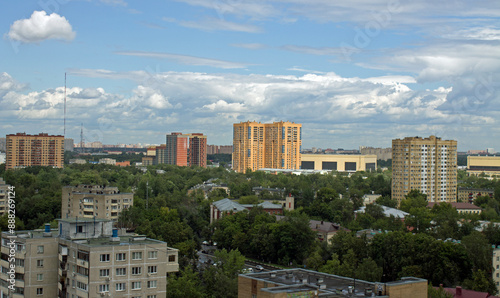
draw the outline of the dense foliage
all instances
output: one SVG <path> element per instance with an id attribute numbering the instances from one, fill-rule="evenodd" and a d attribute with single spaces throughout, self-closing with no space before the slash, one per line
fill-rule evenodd
<path id="1" fill-rule="evenodd" d="M 392 217 L 385 217 L 381 205 L 396 207 L 397 203 L 390 199 L 390 171 L 369 173 L 357 172 L 350 177 L 342 173 L 322 175 L 316 174 L 303 176 L 266 174 L 262 172 L 235 173 L 222 167 L 209 169 L 163 165 L 141 168 L 86 164 L 67 166 L 63 169 L 36 167 L 5 171 L 5 166 L 0 166 L 0 174 L 8 184 L 15 186 L 18 228 L 34 229 L 61 216 L 61 189 L 63 185 L 92 184 L 117 186 L 123 192 L 134 192 L 134 206 L 121 214 L 118 225 L 152 238 L 159 239 L 180 250 L 180 274 L 169 277 L 172 288 L 171 297 L 175 297 L 175 285 L 179 294 L 184 287 L 190 286 L 192 297 L 234 296 L 236 275 L 240 267 L 239 256 L 285 265 L 298 265 L 321 271 L 374 281 L 386 281 L 409 275 L 426 278 L 434 284 L 458 286 L 495 293 L 491 278 L 491 244 L 500 245 L 500 229 L 491 224 L 482 233 L 474 232 L 480 219 L 500 220 L 500 182 L 496 180 L 489 181 L 480 177 L 467 177 L 460 171 L 459 186 L 496 189 L 494 198 L 480 197 L 475 203 L 485 209 L 482 215 L 460 215 L 448 204 L 441 204 L 431 209 L 427 208 L 425 196 L 417 191 L 411 192 L 401 204 L 401 209 L 409 213 L 405 221 Z M 256 203 L 262 200 L 276 200 L 280 197 L 265 191 L 256 196 L 251 189 L 258 186 L 284 189 L 283 193 L 295 196 L 295 210 L 279 220 L 258 208 L 225 216 L 213 224 L 209 223 L 210 203 L 227 197 L 237 199 L 244 203 Z M 216 241 L 221 249 L 219 259 L 231 258 L 238 265 L 227 265 L 233 269 L 211 268 L 201 271 L 194 266 L 202 240 Z M 353 231 L 339 233 L 328 243 L 317 241 L 307 222 L 312 219 L 334 222 Z M 226 183 L 231 191 L 218 190 L 206 195 L 199 189 L 188 193 L 190 188 L 210 179 L 216 183 Z M 363 205 L 363 195 L 369 193 L 381 194 L 376 204 L 367 205 L 365 213 L 355 215 L 354 211 Z M 363 229 L 380 230 L 373 238 L 368 236 L 356 237 L 353 233 Z M 5 230 L 7 219 L 4 215 L 0 220 L 0 227 Z M 216 284 L 228 285 L 223 292 L 217 292 Z"/>

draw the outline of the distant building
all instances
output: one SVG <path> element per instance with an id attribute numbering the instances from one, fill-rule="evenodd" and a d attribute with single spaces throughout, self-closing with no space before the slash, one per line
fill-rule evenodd
<path id="1" fill-rule="evenodd" d="M 457 198 L 457 141 L 451 140 L 440 140 L 442 139 L 431 135 L 429 138 L 411 137 L 407 137 L 403 139 L 396 139 L 392 140 L 392 199 L 400 203 L 411 190 L 416 189 L 427 195 L 428 202 L 455 202 Z"/>
<path id="2" fill-rule="evenodd" d="M 377 156 L 377 160 L 382 160 L 386 161 L 390 159 L 392 159 L 392 148 L 377 148 L 361 146 L 359 152 L 360 150 L 360 154 L 365 155 L 375 155 Z"/>
<path id="3" fill-rule="evenodd" d="M 324 170 L 344 172 L 369 171 L 375 171 L 377 167 L 377 157 L 374 155 L 356 155 L 342 154 L 344 155 L 336 154 L 302 154 L 301 169 L 306 170 L 306 169 L 317 170 Z"/>
<path id="4" fill-rule="evenodd" d="M 200 133 L 191 133 L 189 140 L 189 165 L 192 166 L 207 167 L 207 137 Z"/>
<path id="5" fill-rule="evenodd" d="M 188 166 L 188 135 L 183 135 L 182 133 L 178 133 L 174 132 L 166 136 L 166 156 L 165 163 L 167 164 L 181 166 Z"/>
<path id="6" fill-rule="evenodd" d="M 230 190 L 227 185 L 228 184 L 219 184 L 213 183 L 213 179 L 209 179 L 209 180 L 204 182 L 204 183 L 196 185 L 188 189 L 187 193 L 188 195 L 196 191 L 196 190 L 200 190 L 203 191 L 205 198 L 207 199 L 209 193 L 217 189 L 222 189 L 226 192 L 228 197 L 230 194 Z"/>
<path id="7" fill-rule="evenodd" d="M 85 164 L 87 163 L 85 159 L 70 159 L 69 162 L 69 164 Z"/>
<path id="8" fill-rule="evenodd" d="M 143 297 L 166 297 L 166 273 L 178 271 L 178 250 L 168 247 L 166 242 L 150 239 L 142 235 L 132 234 L 118 234 L 111 221 L 100 219 L 59 219 L 59 230 L 52 230 L 48 223 L 44 230 L 15 231 L 15 247 L 10 246 L 11 233 L 3 232 L 1 242 L 2 254 L 8 255 L 8 251 L 15 251 L 15 261 L 10 264 L 15 266 L 15 290 L 8 289 L 8 274 L 4 273 L 0 275 L 0 296 L 5 297 L 101 297 L 128 297 L 144 295 Z M 5 265 L 10 265 L 4 259 Z"/>
<path id="9" fill-rule="evenodd" d="M 482 196 L 489 196 L 490 198 L 494 198 L 494 190 L 492 189 L 485 189 L 469 188 L 459 187 L 458 190 L 458 202 L 460 202 L 473 203 L 477 197 Z"/>
<path id="10" fill-rule="evenodd" d="M 262 297 L 269 298 L 294 297 L 365 297 L 380 296 L 390 298 L 412 297 L 413 298 L 427 298 L 427 280 L 413 277 L 405 277 L 398 281 L 384 283 L 378 282 L 372 282 L 303 269 L 296 268 L 290 269 L 279 270 L 245 274 L 238 275 L 238 298 L 258 298 Z"/>
<path id="11" fill-rule="evenodd" d="M 244 173 L 248 169 L 255 171 L 263 168 L 286 169 L 300 169 L 301 159 L 300 149 L 301 145 L 302 125 L 291 122 L 276 122 L 268 124 L 248 121 L 233 124 L 233 148 L 232 163 L 233 169 L 237 172 Z"/>
<path id="12" fill-rule="evenodd" d="M 363 203 L 366 207 L 366 205 L 374 203 L 377 199 L 381 197 L 381 194 L 377 194 L 371 193 L 373 194 L 364 194 L 362 198 L 363 198 Z"/>
<path id="13" fill-rule="evenodd" d="M 467 174 L 476 176 L 483 175 L 490 177 L 495 177 L 500 175 L 500 156 L 467 156 Z"/>
<path id="14" fill-rule="evenodd" d="M 258 196 L 262 193 L 260 192 L 266 191 L 272 194 L 274 194 L 280 197 L 283 197 L 285 190 L 286 189 L 274 188 L 265 188 L 261 186 L 257 187 L 253 187 L 252 190 L 253 193 Z"/>
<path id="15" fill-rule="evenodd" d="M 18 133 L 16 134 L 11 134 L 6 136 L 6 145 L 7 149 L 6 160 L 6 169 L 10 169 L 33 166 L 50 166 L 58 168 L 63 168 L 64 162 L 64 137 L 61 135 L 50 135 L 46 133 L 41 133 L 37 135 L 28 135 L 25 133 Z"/>
<path id="16" fill-rule="evenodd" d="M 450 204 L 456 209 L 458 213 L 463 214 L 479 214 L 482 212 L 482 208 L 479 207 L 473 204 L 461 202 L 451 202 Z M 435 204 L 440 204 L 433 202 L 429 202 L 427 206 L 429 208 L 433 208 Z"/>
<path id="17" fill-rule="evenodd" d="M 133 193 L 120 193 L 117 187 L 94 185 L 79 185 L 75 186 L 64 186 L 62 189 L 62 203 L 61 214 L 62 218 L 95 218 L 102 219 L 117 220 L 120 213 L 126 209 L 133 205 Z"/>
<path id="18" fill-rule="evenodd" d="M 401 210 L 389 207 L 382 205 L 377 205 L 381 207 L 382 207 L 384 215 L 384 216 L 388 217 L 392 216 L 399 219 L 404 220 L 406 216 L 407 216 L 410 214 Z M 358 209 L 359 210 L 354 211 L 355 214 L 364 213 L 365 213 L 366 209 L 366 206 L 363 206 Z"/>
<path id="19" fill-rule="evenodd" d="M 0 138 L 0 152 L 6 152 L 6 138 Z"/>
<path id="20" fill-rule="evenodd" d="M 5 181 L 0 176 L 0 216 L 4 214 L 8 208 L 7 209 L 8 203 L 9 194 L 8 196 L 10 185 L 5 183 Z"/>
<path id="21" fill-rule="evenodd" d="M 153 164 L 166 164 L 167 162 L 167 148 L 166 144 L 161 144 L 163 145 L 157 146 L 155 148 L 155 152 Z"/>
<path id="22" fill-rule="evenodd" d="M 312 231 L 316 232 L 317 238 L 320 241 L 325 241 L 328 243 L 333 236 L 340 231 L 350 231 L 349 229 L 342 227 L 338 224 L 324 221 L 310 220 L 309 225 Z"/>
<path id="23" fill-rule="evenodd" d="M 116 166 L 125 167 L 130 166 L 130 161 L 124 161 L 120 162 L 116 162 Z"/>
<path id="24" fill-rule="evenodd" d="M 73 152 L 74 150 L 74 140 L 70 138 L 65 138 L 64 141 L 64 151 L 68 151 Z"/>
<path id="25" fill-rule="evenodd" d="M 143 157 L 142 158 L 142 166 L 148 166 L 153 165 L 155 164 L 155 160 L 156 160 L 155 156 L 145 156 Z"/>
<path id="26" fill-rule="evenodd" d="M 214 154 L 232 154 L 233 150 L 233 146 L 231 145 L 207 145 L 207 154 L 213 155 Z"/>
<path id="27" fill-rule="evenodd" d="M 214 202 L 210 205 L 210 223 L 211 223 L 221 218 L 225 215 L 230 214 L 246 210 L 251 210 L 255 206 L 262 207 L 264 211 L 272 215 L 279 215 L 283 214 L 283 206 L 280 204 L 273 204 L 268 202 L 264 202 L 256 205 L 246 204 L 243 205 L 226 198 L 221 200 Z"/>
<path id="28" fill-rule="evenodd" d="M 116 165 L 116 161 L 115 159 L 107 158 L 101 158 L 103 159 L 99 159 L 99 164 Z"/>
<path id="29" fill-rule="evenodd" d="M 6 153 L 0 152 L 0 164 L 2 164 L 6 162 Z"/>

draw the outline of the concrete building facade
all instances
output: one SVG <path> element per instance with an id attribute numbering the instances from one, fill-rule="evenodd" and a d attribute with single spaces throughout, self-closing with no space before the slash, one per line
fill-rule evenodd
<path id="1" fill-rule="evenodd" d="M 10 187 L 10 185 L 5 183 L 5 181 L 0 176 L 0 216 L 2 215 L 8 210 L 7 205 L 8 207 L 8 202 Z"/>
<path id="2" fill-rule="evenodd" d="M 365 155 L 376 155 L 378 160 L 382 160 L 386 161 L 390 159 L 392 159 L 392 148 L 377 148 L 362 146 L 360 146 L 360 154 Z"/>
<path id="3" fill-rule="evenodd" d="M 113 187 L 97 185 L 79 185 L 75 186 L 64 186 L 62 189 L 62 199 L 61 214 L 62 218 L 92 218 L 113 220 L 117 220 L 120 213 L 133 205 L 133 193 L 120 193 L 117 187 Z"/>
<path id="4" fill-rule="evenodd" d="M 485 189 L 469 188 L 459 187 L 457 193 L 458 193 L 458 197 L 457 202 L 473 203 L 476 198 L 480 196 L 489 196 L 490 198 L 494 198 L 494 189 Z"/>
<path id="5" fill-rule="evenodd" d="M 178 272 L 178 250 L 171 248 L 164 242 L 147 238 L 141 235 L 129 234 L 118 235 L 117 230 L 113 230 L 111 220 L 91 220 L 61 219 L 58 230 L 51 230 L 49 224 L 45 230 L 17 231 L 15 235 L 15 288 L 9 289 L 8 275 L 2 271 L 0 275 L 0 297 L 132 297 L 136 296 L 154 298 L 166 298 L 166 276 L 168 272 Z M 2 232 L 1 249 L 2 255 L 9 255 L 11 249 L 10 234 Z M 1 258 L 2 268 L 11 268 L 8 259 Z"/>
<path id="6" fill-rule="evenodd" d="M 494 177 L 500 176 L 500 156 L 467 156 L 467 174 L 477 176 L 484 174 L 485 176 L 493 178 Z"/>
<path id="7" fill-rule="evenodd" d="M 248 169 L 255 171 L 264 168 L 287 169 L 300 169 L 301 161 L 301 156 L 300 152 L 301 148 L 302 132 L 302 125 L 291 122 L 276 122 L 269 124 L 249 121 L 233 124 L 233 169 L 237 172 L 243 173 Z"/>
<path id="8" fill-rule="evenodd" d="M 207 136 L 205 136 L 201 133 L 191 133 L 189 140 L 189 165 L 194 166 L 207 167 Z"/>
<path id="9" fill-rule="evenodd" d="M 174 132 L 166 136 L 166 154 L 165 163 L 168 164 L 182 166 L 188 166 L 188 135 L 183 135 L 182 133 L 178 133 Z"/>
<path id="10" fill-rule="evenodd" d="M 302 154 L 301 161 L 301 169 L 322 170 L 327 170 L 343 172 L 370 171 L 375 171 L 377 167 L 377 155 L 353 155 L 345 154 L 347 155 L 333 154 Z"/>
<path id="11" fill-rule="evenodd" d="M 403 139 L 394 139 L 392 142 L 392 199 L 397 200 L 399 204 L 411 190 L 416 189 L 427 195 L 428 202 L 456 202 L 457 196 L 457 141 L 451 140 L 442 140 L 439 137 L 431 136 L 429 138 L 411 137 L 407 137 Z"/>
<path id="12" fill-rule="evenodd" d="M 59 168 L 63 168 L 64 160 L 64 137 L 61 135 L 50 135 L 46 133 L 41 133 L 37 135 L 28 135 L 25 133 L 18 133 L 16 134 L 11 134 L 6 136 L 6 169 L 12 169 L 21 167 L 38 166 L 50 166 Z"/>

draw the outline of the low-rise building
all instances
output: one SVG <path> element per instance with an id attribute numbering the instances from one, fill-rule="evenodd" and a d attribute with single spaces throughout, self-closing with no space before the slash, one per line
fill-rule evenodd
<path id="1" fill-rule="evenodd" d="M 467 156 L 467 174 L 476 176 L 483 175 L 492 178 L 500 175 L 500 156 Z"/>
<path id="2" fill-rule="evenodd" d="M 473 203 L 476 198 L 480 196 L 488 196 L 491 198 L 495 197 L 494 196 L 494 190 L 492 189 L 487 189 L 469 188 L 459 187 L 457 193 L 458 193 L 458 197 L 457 201 L 460 202 Z"/>
<path id="3" fill-rule="evenodd" d="M 69 164 L 85 164 L 87 163 L 85 159 L 70 159 L 69 162 Z"/>
<path id="4" fill-rule="evenodd" d="M 61 216 L 64 218 L 91 218 L 117 220 L 120 213 L 126 209 L 133 205 L 133 193 L 122 193 L 115 187 L 96 185 L 78 185 L 76 186 L 64 186 L 62 189 L 62 201 Z"/>
<path id="5" fill-rule="evenodd" d="M 5 183 L 5 181 L 0 176 L 0 216 L 4 214 L 8 208 L 7 209 L 8 204 L 8 200 L 9 196 L 10 185 Z"/>
<path id="6" fill-rule="evenodd" d="M 463 214 L 479 214 L 482 212 L 482 208 L 479 207 L 473 204 L 460 202 L 462 203 L 454 202 L 452 202 L 448 204 L 450 204 L 456 209 L 458 213 Z M 429 202 L 427 206 L 429 208 L 433 208 L 434 205 L 440 203 L 430 202 Z"/>
<path id="7" fill-rule="evenodd" d="M 210 223 L 211 223 L 221 218 L 222 216 L 246 210 L 251 210 L 254 206 L 262 207 L 264 211 L 272 215 L 279 215 L 283 214 L 283 206 L 280 204 L 275 204 L 268 202 L 264 202 L 256 205 L 246 204 L 240 204 L 227 198 L 214 202 L 210 206 Z"/>
<path id="8" fill-rule="evenodd" d="M 96 297 L 100 296 L 115 297 L 166 297 L 166 276 L 168 272 L 178 272 L 178 249 L 168 248 L 165 242 L 147 238 L 143 235 L 129 234 L 118 234 L 118 229 L 112 229 L 112 221 L 97 219 L 59 219 L 59 230 L 51 230 L 49 223 L 44 230 L 24 231 L 16 231 L 15 235 L 6 232 L 2 232 L 1 251 L 4 257 L 15 251 L 15 261 L 9 262 L 8 258 L 2 258 L 0 262 L 3 268 L 15 268 L 15 286 L 9 289 L 9 273 L 2 271 L 0 275 L 0 297 Z M 11 239 L 15 239 L 12 246 Z"/>
<path id="9" fill-rule="evenodd" d="M 116 165 L 116 161 L 115 159 L 107 158 L 101 158 L 103 159 L 99 159 L 99 164 Z"/>
<path id="10" fill-rule="evenodd" d="M 377 194 L 371 193 L 373 194 L 364 194 L 362 198 L 363 199 L 363 203 L 366 207 L 366 205 L 374 203 L 377 199 L 381 197 L 381 194 Z"/>
<path id="11" fill-rule="evenodd" d="M 324 170 L 344 172 L 369 171 L 375 171 L 377 168 L 377 155 L 342 154 L 302 154 L 301 161 L 301 169 L 320 170 Z"/>
<path id="12" fill-rule="evenodd" d="M 413 277 L 405 277 L 398 281 L 383 283 L 371 282 L 308 270 L 297 268 L 246 274 L 238 275 L 238 298 L 254 298 L 263 297 L 270 298 L 293 297 L 370 297 L 372 296 L 394 298 L 410 297 L 415 298 L 427 298 L 427 280 Z"/>
<path id="13" fill-rule="evenodd" d="M 379 205 L 383 210 L 384 216 L 388 217 L 392 216 L 399 219 L 404 220 L 407 215 L 409 215 L 409 213 L 403 211 L 395 208 L 388 207 L 383 205 Z M 367 206 L 363 206 L 358 209 L 359 210 L 354 211 L 355 214 L 361 213 L 365 213 L 366 207 Z"/>

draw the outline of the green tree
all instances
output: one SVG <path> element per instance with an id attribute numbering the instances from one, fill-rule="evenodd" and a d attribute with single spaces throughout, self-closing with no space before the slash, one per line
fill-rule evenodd
<path id="1" fill-rule="evenodd" d="M 472 274 L 472 278 L 464 280 L 462 284 L 463 287 L 470 290 L 482 292 L 487 292 L 492 295 L 496 295 L 497 291 L 495 284 L 492 279 L 491 276 L 484 271 L 479 269 L 480 270 L 474 270 Z"/>
<path id="2" fill-rule="evenodd" d="M 203 274 L 203 279 L 206 286 L 206 291 L 205 295 L 209 297 L 223 298 L 224 297 L 237 297 L 238 293 L 238 275 L 244 267 L 245 257 L 237 250 L 228 251 L 223 249 L 215 252 L 215 262 L 216 266 L 209 266 Z"/>
<path id="3" fill-rule="evenodd" d="M 168 286 L 167 297 L 172 298 L 180 298 L 189 297 L 198 298 L 205 297 L 205 292 L 198 273 L 194 272 L 190 267 L 185 267 L 187 268 L 181 270 L 178 275 L 174 274 L 169 274 L 167 281 Z"/>
<path id="4" fill-rule="evenodd" d="M 402 210 L 406 212 L 410 212 L 411 208 L 417 208 L 426 207 L 428 203 L 427 202 L 427 195 L 420 192 L 420 190 L 414 189 L 409 192 L 409 193 L 405 195 L 405 199 L 401 201 L 400 208 Z"/>

